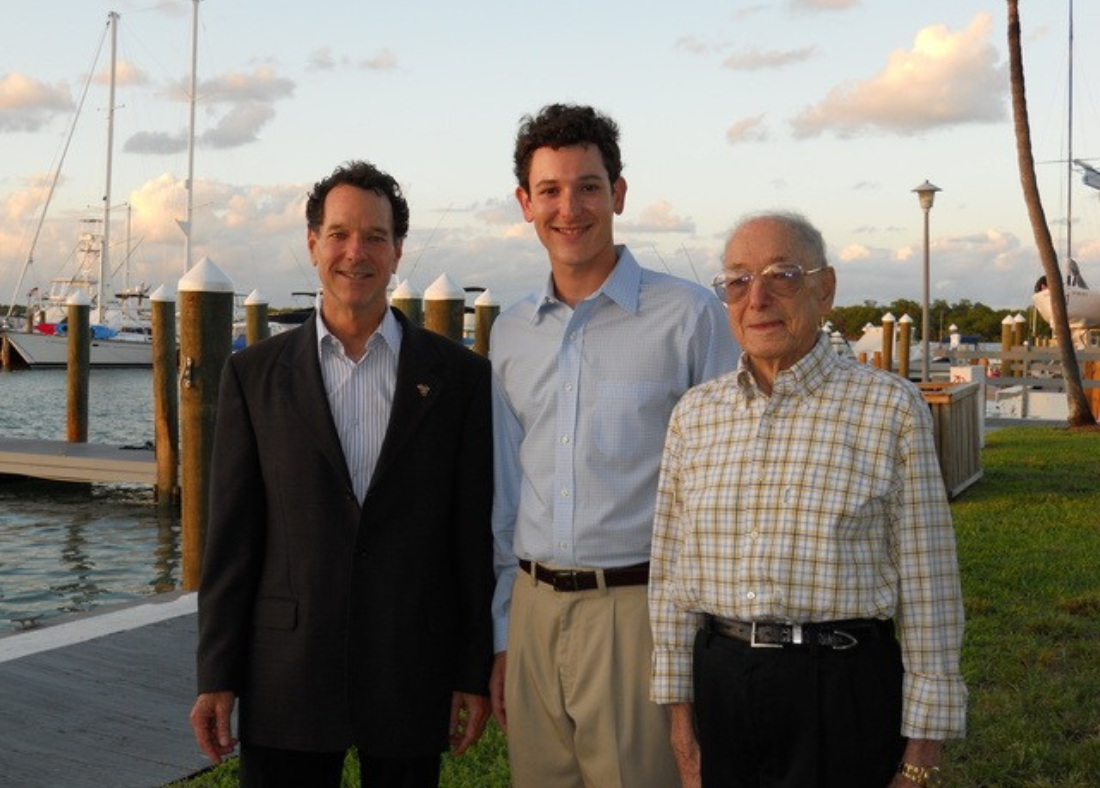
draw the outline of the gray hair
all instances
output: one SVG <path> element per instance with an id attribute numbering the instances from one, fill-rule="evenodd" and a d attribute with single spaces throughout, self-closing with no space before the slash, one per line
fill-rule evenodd
<path id="1" fill-rule="evenodd" d="M 745 215 L 737 223 L 728 238 L 731 238 L 747 225 L 753 222 L 763 220 L 773 221 L 782 224 L 796 235 L 809 254 L 813 258 L 812 262 L 822 266 L 828 266 L 825 241 L 821 233 L 803 214 L 794 211 L 772 210 Z"/>

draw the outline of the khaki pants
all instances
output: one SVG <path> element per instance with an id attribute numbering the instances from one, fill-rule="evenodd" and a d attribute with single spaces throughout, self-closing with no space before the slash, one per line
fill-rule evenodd
<path id="1" fill-rule="evenodd" d="M 521 570 L 513 589 L 507 650 L 505 700 L 507 709 L 509 757 L 514 788 L 672 788 L 680 783 L 669 741 L 667 710 L 648 700 L 652 646 L 645 585 L 560 593 Z"/>

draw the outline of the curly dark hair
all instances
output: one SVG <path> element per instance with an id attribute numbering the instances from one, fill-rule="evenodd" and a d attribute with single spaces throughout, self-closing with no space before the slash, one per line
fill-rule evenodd
<path id="1" fill-rule="evenodd" d="M 355 160 L 346 162 L 335 169 L 331 175 L 315 184 L 307 199 L 306 208 L 307 227 L 313 232 L 319 230 L 324 220 L 324 203 L 329 192 L 338 185 L 349 185 L 373 192 L 389 200 L 393 215 L 393 231 L 395 239 L 404 239 L 408 235 L 410 214 L 408 204 L 402 193 L 401 187 L 394 178 L 369 162 Z"/>
<path id="2" fill-rule="evenodd" d="M 576 145 L 595 145 L 598 149 L 612 185 L 620 178 L 623 167 L 618 141 L 619 129 L 616 123 L 609 117 L 588 106 L 565 104 L 551 104 L 542 108 L 536 116 L 525 115 L 521 120 L 515 143 L 514 158 L 514 171 L 520 186 L 529 192 L 529 177 L 531 160 L 536 150 L 543 147 L 549 147 L 555 150 Z"/>

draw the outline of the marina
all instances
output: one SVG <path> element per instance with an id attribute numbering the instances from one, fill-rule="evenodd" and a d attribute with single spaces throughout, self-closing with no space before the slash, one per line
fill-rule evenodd
<path id="1" fill-rule="evenodd" d="M 157 505 L 149 482 L 119 480 L 77 483 L 6 477 L 0 485 L 0 538 L 5 546 L 0 554 L 0 635 L 27 626 L 43 625 L 64 616 L 176 590 L 180 587 L 180 527 L 178 510 Z M 153 437 L 152 375 L 149 370 L 94 369 L 90 375 L 88 444 L 65 443 L 65 370 L 0 372 L 0 456 L 11 458 L 11 447 L 52 447 L 67 452 L 75 463 L 82 454 L 95 456 L 111 445 L 125 466 L 147 462 Z M 81 472 L 116 473 L 108 462 L 90 461 Z M 16 470 L 25 477 L 29 467 Z"/>

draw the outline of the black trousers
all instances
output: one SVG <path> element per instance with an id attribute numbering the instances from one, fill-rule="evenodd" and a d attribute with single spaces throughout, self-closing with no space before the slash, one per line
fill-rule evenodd
<path id="1" fill-rule="evenodd" d="M 753 648 L 747 643 L 702 630 L 697 635 L 694 647 L 695 720 L 701 749 L 704 788 L 885 788 L 893 778 L 906 742 L 900 734 L 903 670 L 899 646 L 889 629 L 879 638 L 865 638 L 855 647 L 845 651 L 816 646 L 788 646 L 781 648 Z"/>
<path id="2" fill-rule="evenodd" d="M 317 753 L 267 748 L 242 743 L 240 759 L 240 783 L 243 788 L 340 788 L 345 752 Z M 364 758 L 360 756 L 361 788 L 438 788 L 441 764 L 440 756 L 413 758 Z"/>

